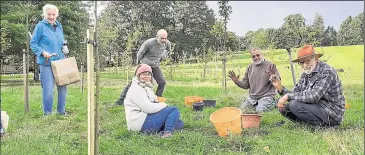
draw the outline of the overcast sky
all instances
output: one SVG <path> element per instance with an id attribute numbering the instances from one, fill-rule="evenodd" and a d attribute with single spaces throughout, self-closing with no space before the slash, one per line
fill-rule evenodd
<path id="1" fill-rule="evenodd" d="M 339 28 L 341 23 L 350 15 L 353 17 L 364 11 L 364 1 L 275 1 L 268 1 L 264 2 L 256 1 L 230 1 L 229 3 L 232 7 L 232 13 L 229 20 L 227 25 L 227 29 L 236 33 L 236 35 L 243 36 L 247 32 L 251 30 L 253 31 L 262 28 L 279 28 L 283 23 L 283 19 L 287 16 L 291 14 L 301 13 L 307 21 L 306 20 L 306 24 L 312 23 L 316 12 L 320 14 L 324 19 L 325 26 L 333 26 L 337 31 Z M 218 14 L 218 1 L 207 1 L 208 6 L 214 10 L 217 16 Z"/>

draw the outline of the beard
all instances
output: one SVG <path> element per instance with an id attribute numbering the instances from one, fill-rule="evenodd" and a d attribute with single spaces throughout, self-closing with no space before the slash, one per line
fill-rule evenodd
<path id="1" fill-rule="evenodd" d="M 316 64 L 312 65 L 314 66 L 304 68 L 302 69 L 305 74 L 309 74 L 313 71 L 316 66 Z"/>
<path id="2" fill-rule="evenodd" d="M 257 61 L 252 62 L 257 65 L 261 64 L 264 60 L 265 59 L 261 59 Z"/>

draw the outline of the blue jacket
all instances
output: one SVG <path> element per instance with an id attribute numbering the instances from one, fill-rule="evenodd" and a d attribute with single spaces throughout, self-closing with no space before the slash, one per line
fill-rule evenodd
<path id="1" fill-rule="evenodd" d="M 57 24 L 56 30 L 55 31 L 45 18 L 43 20 L 38 23 L 35 28 L 30 42 L 30 47 L 35 55 L 37 56 L 37 63 L 41 65 L 50 65 L 52 60 L 53 61 L 58 60 L 65 58 L 64 54 L 62 52 L 62 47 L 64 40 L 63 28 L 60 22 L 56 20 L 56 24 Z M 52 54 L 54 53 L 58 55 L 51 57 L 47 64 L 45 62 L 45 58 L 42 54 L 43 51 L 47 51 L 48 53 Z"/>

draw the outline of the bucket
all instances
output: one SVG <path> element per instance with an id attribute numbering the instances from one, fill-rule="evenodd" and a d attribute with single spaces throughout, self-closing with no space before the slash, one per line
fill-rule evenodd
<path id="1" fill-rule="evenodd" d="M 242 116 L 242 128 L 259 128 L 260 124 L 260 121 L 262 116 L 258 114 L 244 114 L 240 115 Z"/>
<path id="2" fill-rule="evenodd" d="M 206 107 L 215 107 L 216 105 L 216 100 L 203 100 L 204 103 Z"/>
<path id="3" fill-rule="evenodd" d="M 164 97 L 157 97 L 157 101 L 160 102 L 166 102 L 167 99 Z"/>
<path id="4" fill-rule="evenodd" d="M 210 120 L 213 124 L 215 127 L 215 128 L 219 135 L 223 137 L 229 135 L 230 133 L 239 135 L 240 134 L 242 133 L 241 120 L 241 113 L 242 113 L 240 109 L 235 107 L 225 107 L 213 112 L 210 116 Z"/>
<path id="5" fill-rule="evenodd" d="M 193 104 L 193 107 L 195 111 L 203 111 L 204 103 L 202 102 L 197 102 Z"/>
<path id="6" fill-rule="evenodd" d="M 185 103 L 184 101 L 185 106 L 190 107 L 195 103 L 198 102 L 203 102 L 204 98 L 199 96 L 187 96 L 183 99 L 185 99 Z"/>

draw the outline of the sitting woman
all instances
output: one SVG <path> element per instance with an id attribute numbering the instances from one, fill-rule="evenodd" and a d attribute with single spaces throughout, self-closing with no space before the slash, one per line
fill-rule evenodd
<path id="1" fill-rule="evenodd" d="M 175 107 L 169 106 L 166 103 L 157 101 L 157 96 L 153 93 L 152 76 L 152 70 L 150 66 L 145 64 L 141 64 L 136 68 L 135 75 L 132 80 L 132 83 L 128 91 L 124 102 L 127 125 L 128 130 L 133 131 L 139 131 L 147 134 L 161 132 L 161 138 L 172 137 L 174 130 L 179 130 L 183 128 L 184 124 L 180 119 L 180 114 L 179 110 Z"/>

